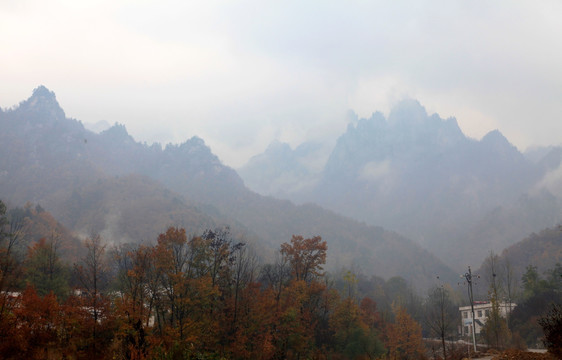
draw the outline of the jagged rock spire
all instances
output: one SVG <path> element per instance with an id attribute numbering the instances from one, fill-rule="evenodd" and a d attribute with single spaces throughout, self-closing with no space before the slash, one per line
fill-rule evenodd
<path id="1" fill-rule="evenodd" d="M 63 120 L 67 117 L 57 101 L 55 93 L 51 91 L 41 84 L 33 92 L 32 96 L 19 104 L 15 111 L 19 112 L 26 116 L 30 120 L 34 120 L 39 115 L 43 120 L 43 121 L 47 119 L 51 121 Z"/>

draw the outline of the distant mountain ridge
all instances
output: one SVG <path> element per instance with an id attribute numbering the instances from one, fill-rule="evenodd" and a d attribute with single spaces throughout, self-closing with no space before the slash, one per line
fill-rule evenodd
<path id="1" fill-rule="evenodd" d="M 255 156 L 244 166 L 238 170 L 246 185 L 251 189 L 261 194 L 284 198 L 289 197 L 291 194 L 303 192 L 305 189 L 312 188 L 319 179 L 320 172 L 321 168 L 318 168 L 318 158 L 321 152 L 320 145 L 310 142 L 302 144 L 293 150 L 288 144 L 275 141 L 268 146 L 264 153 Z"/>
<path id="2" fill-rule="evenodd" d="M 312 202 L 355 219 L 394 230 L 416 240 L 425 247 L 447 261 L 450 266 L 479 263 L 491 249 L 498 252 L 534 231 L 553 226 L 562 221 L 562 185 L 558 191 L 556 185 L 562 182 L 561 159 L 555 147 L 538 161 L 531 161 L 522 154 L 497 130 L 491 131 L 479 141 L 468 138 L 462 132 L 454 118 L 442 119 L 437 114 L 429 115 L 416 100 L 404 100 L 395 107 L 386 118 L 380 113 L 374 113 L 371 118 L 354 120 L 339 138 L 327 162 L 313 185 L 285 195 L 289 199 L 301 202 Z M 252 161 L 254 174 L 260 173 L 258 165 Z M 262 183 L 272 182 L 272 179 L 262 179 Z M 550 181 L 545 185 L 540 185 L 545 179 Z M 251 185 L 252 179 L 244 179 Z"/>
<path id="3" fill-rule="evenodd" d="M 127 132 L 124 126 L 117 124 L 99 134 L 87 130 L 79 121 L 66 118 L 53 93 L 42 86 L 34 91 L 32 96 L 17 107 L 0 112 L 0 153 L 5 155 L 0 158 L 0 197 L 16 205 L 30 201 L 40 204 L 64 224 L 75 231 L 96 231 L 104 233 L 110 242 L 128 241 L 154 241 L 154 234 L 169 225 L 187 226 L 189 231 L 220 225 L 232 225 L 233 232 L 253 241 L 260 246 L 265 256 L 296 233 L 306 236 L 321 235 L 328 243 L 329 266 L 355 266 L 367 274 L 375 274 L 383 277 L 402 276 L 420 287 L 428 286 L 436 274 L 453 279 L 454 275 L 441 261 L 406 238 L 378 227 L 368 226 L 313 205 L 296 206 L 289 202 L 261 196 L 247 189 L 242 180 L 234 170 L 223 165 L 200 138 L 194 137 L 179 145 L 147 145 L 136 142 Z"/>

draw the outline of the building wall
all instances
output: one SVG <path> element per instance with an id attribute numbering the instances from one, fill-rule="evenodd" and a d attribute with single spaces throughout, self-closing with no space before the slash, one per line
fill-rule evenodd
<path id="1" fill-rule="evenodd" d="M 474 304 L 475 334 L 480 334 L 481 330 L 485 323 L 492 309 L 492 304 L 489 302 L 479 302 Z M 468 336 L 472 334 L 472 321 L 471 306 L 459 307 L 461 319 L 461 336 Z M 515 302 L 510 304 L 502 301 L 499 305 L 500 315 L 505 318 L 511 310 L 512 311 L 516 306 Z"/>

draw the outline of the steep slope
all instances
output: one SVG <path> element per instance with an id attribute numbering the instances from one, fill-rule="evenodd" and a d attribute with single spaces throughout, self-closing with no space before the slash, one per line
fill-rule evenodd
<path id="1" fill-rule="evenodd" d="M 501 258 L 508 258 L 514 267 L 515 273 L 523 274 L 527 265 L 532 265 L 537 266 L 537 270 L 541 273 L 549 269 L 553 269 L 557 263 L 562 264 L 562 226 L 545 229 L 537 233 L 533 233 L 521 241 L 505 249 L 501 254 Z"/>
<path id="2" fill-rule="evenodd" d="M 84 249 L 80 239 L 75 236 L 72 232 L 59 222 L 47 211 L 40 206 L 34 206 L 28 202 L 24 207 L 8 208 L 7 215 L 10 220 L 20 231 L 21 236 L 15 244 L 14 253 L 17 259 L 23 260 L 28 254 L 30 248 L 36 243 L 43 239 L 56 242 L 56 250 L 59 256 L 63 257 L 70 264 L 77 262 L 84 253 Z"/>
<path id="3" fill-rule="evenodd" d="M 0 185 L 0 196 L 17 204 L 29 200 L 26 194 L 32 194 L 34 200 L 60 217 L 75 230 L 86 232 L 91 230 L 104 231 L 112 241 L 146 241 L 168 223 L 210 226 L 216 223 L 234 225 L 237 233 L 258 237 L 265 248 L 275 249 L 294 234 L 321 235 L 329 244 L 329 266 L 360 266 L 365 273 L 386 276 L 400 275 L 422 287 L 428 285 L 436 274 L 453 279 L 452 272 L 436 258 L 407 239 L 381 228 L 367 226 L 312 205 L 296 206 L 289 202 L 260 196 L 248 190 L 236 172 L 222 164 L 201 139 L 195 137 L 180 145 L 150 146 L 135 142 L 121 125 L 116 125 L 98 135 L 87 130 L 78 121 L 65 118 L 52 92 L 40 87 L 34 91 L 33 96 L 18 107 L 0 113 L 0 125 L 9 130 L 2 143 L 2 153 L 11 155 L 13 146 L 19 146 L 18 161 L 7 161 L 0 163 L 0 172 L 5 180 Z M 23 184 L 21 176 L 32 175 Z M 163 189 L 155 180 L 172 190 Z M 40 119 L 44 109 L 47 119 Z M 65 171 L 58 175 L 52 171 Z"/>
<path id="4" fill-rule="evenodd" d="M 499 256 L 498 263 L 502 264 L 508 261 L 513 272 L 514 279 L 520 280 L 529 265 L 536 267 L 539 274 L 543 274 L 545 271 L 554 269 L 557 264 L 562 264 L 562 226 L 558 226 L 553 228 L 548 228 L 532 234 L 504 249 Z M 478 271 L 482 274 L 484 273 L 484 263 Z M 500 267 L 500 272 L 504 271 Z"/>

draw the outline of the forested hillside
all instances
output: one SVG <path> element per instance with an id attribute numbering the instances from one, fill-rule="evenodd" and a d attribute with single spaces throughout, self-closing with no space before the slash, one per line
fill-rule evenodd
<path id="1" fill-rule="evenodd" d="M 534 267 L 539 274 L 544 274 L 548 270 L 554 269 L 557 264 L 562 264 L 562 226 L 545 229 L 539 232 L 531 234 L 520 241 L 506 248 L 500 253 L 497 254 L 499 263 L 509 263 L 510 270 L 514 279 L 521 279 L 530 266 Z M 503 274 L 506 270 L 500 269 L 499 273 Z M 486 268 L 484 263 L 482 269 Z"/>

